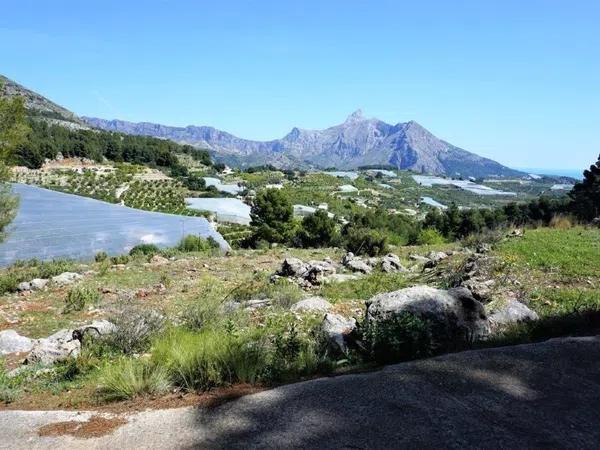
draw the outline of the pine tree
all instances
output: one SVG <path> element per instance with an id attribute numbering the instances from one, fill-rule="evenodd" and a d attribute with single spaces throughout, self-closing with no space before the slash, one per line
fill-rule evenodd
<path id="1" fill-rule="evenodd" d="M 583 174 L 584 179 L 575 185 L 569 194 L 571 201 L 571 211 L 579 218 L 586 221 L 590 221 L 595 218 L 600 217 L 600 154 L 597 162 L 590 166 L 589 170 L 585 170 Z"/>
<path id="2" fill-rule="evenodd" d="M 11 222 L 14 217 L 18 203 L 17 199 L 11 192 L 10 186 L 8 182 L 10 175 L 8 165 L 16 148 L 26 140 L 29 130 L 25 118 L 25 106 L 23 97 L 15 97 L 9 98 L 3 94 L 4 85 L 0 84 L 0 241 L 2 240 L 5 227 Z"/>

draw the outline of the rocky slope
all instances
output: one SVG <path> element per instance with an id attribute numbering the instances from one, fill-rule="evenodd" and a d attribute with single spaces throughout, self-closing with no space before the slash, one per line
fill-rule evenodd
<path id="1" fill-rule="evenodd" d="M 461 149 L 441 140 L 414 121 L 392 125 L 374 118 L 365 118 L 360 110 L 350 115 L 344 123 L 322 130 L 307 130 L 294 128 L 283 138 L 270 141 L 255 141 L 243 139 L 211 127 L 201 126 L 173 127 L 145 122 L 135 123 L 118 120 L 108 120 L 85 117 L 85 121 L 93 126 L 106 130 L 165 138 L 213 150 L 218 158 L 231 164 L 244 166 L 271 163 L 282 167 L 297 166 L 334 167 L 342 169 L 352 169 L 367 165 L 390 165 L 400 168 L 435 174 L 473 176 L 518 176 L 523 174 L 496 162 Z"/>
<path id="2" fill-rule="evenodd" d="M 41 95 L 1 75 L 0 76 L 0 94 L 8 96 L 20 96 L 24 97 L 26 107 L 30 115 L 38 118 L 42 118 L 50 122 L 55 123 L 70 128 L 90 128 L 77 115 L 63 107 L 53 102 Z"/>

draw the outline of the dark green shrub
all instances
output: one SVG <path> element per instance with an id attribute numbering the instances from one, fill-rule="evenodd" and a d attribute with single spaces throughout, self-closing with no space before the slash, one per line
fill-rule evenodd
<path id="1" fill-rule="evenodd" d="M 347 251 L 354 253 L 356 255 L 363 255 L 376 256 L 384 254 L 388 252 L 386 237 L 380 231 L 363 228 L 349 228 L 346 233 L 344 240 L 344 244 Z"/>
<path id="2" fill-rule="evenodd" d="M 90 287 L 84 286 L 75 286 L 69 290 L 65 302 L 65 307 L 63 311 L 66 314 L 72 312 L 77 312 L 82 311 L 85 307 L 87 305 L 98 302 L 100 298 L 100 293 L 96 290 Z"/>
<path id="3" fill-rule="evenodd" d="M 380 363 L 389 363 L 429 356 L 433 353 L 434 348 L 433 337 L 428 322 L 410 313 L 406 313 L 401 315 L 392 317 L 387 320 L 378 322 L 370 321 L 364 325 L 363 337 L 367 344 L 373 359 Z"/>
<path id="4" fill-rule="evenodd" d="M 291 202 L 284 192 L 276 189 L 265 189 L 257 194 L 251 209 L 251 225 L 256 228 L 252 237 L 247 240 L 248 244 L 252 245 L 260 240 L 264 240 L 271 243 L 282 243 L 288 241 L 292 236 L 294 227 L 293 220 L 293 210 Z"/>
<path id="5" fill-rule="evenodd" d="M 187 235 L 178 243 L 177 249 L 184 252 L 193 252 L 214 251 L 220 248 L 219 244 L 214 238 L 210 237 L 206 239 L 199 236 L 193 235 Z"/>
<path id="6" fill-rule="evenodd" d="M 112 264 L 115 265 L 124 264 L 128 264 L 130 260 L 129 256 L 127 255 L 118 255 L 120 256 L 115 256 L 110 258 Z"/>
<path id="7" fill-rule="evenodd" d="M 313 247 L 325 247 L 339 245 L 339 235 L 336 222 L 334 218 L 330 218 L 326 210 L 318 210 L 313 214 L 302 219 L 301 227 L 294 238 L 294 245 L 300 247 L 308 248 Z"/>
<path id="8" fill-rule="evenodd" d="M 95 258 L 94 258 L 97 263 L 98 261 L 98 263 L 106 261 L 108 258 L 107 252 L 101 251 L 97 253 L 96 252 Z"/>
<path id="9" fill-rule="evenodd" d="M 131 249 L 129 253 L 130 256 L 136 256 L 140 255 L 151 256 L 159 253 L 160 249 L 154 244 L 138 244 Z"/>

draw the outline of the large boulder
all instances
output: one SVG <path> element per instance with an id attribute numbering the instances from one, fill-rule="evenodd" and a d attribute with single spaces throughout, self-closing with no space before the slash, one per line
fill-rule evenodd
<path id="1" fill-rule="evenodd" d="M 60 286 L 64 286 L 69 285 L 81 280 L 83 276 L 77 273 L 71 272 L 65 272 L 51 278 L 53 283 Z"/>
<path id="2" fill-rule="evenodd" d="M 441 261 L 447 258 L 448 258 L 448 254 L 444 252 L 440 252 L 432 251 L 427 254 L 428 261 L 425 263 L 424 268 L 432 268 L 436 266 Z"/>
<path id="3" fill-rule="evenodd" d="M 365 262 L 358 258 L 355 258 L 350 260 L 346 262 L 345 266 L 352 271 L 361 273 L 368 274 L 372 272 L 373 268 Z"/>
<path id="4" fill-rule="evenodd" d="M 391 273 L 394 272 L 407 272 L 408 270 L 402 265 L 399 257 L 394 254 L 390 253 L 381 258 L 381 268 L 383 272 Z"/>
<path id="5" fill-rule="evenodd" d="M 332 306 L 327 300 L 321 297 L 315 296 L 301 300 L 290 307 L 291 311 L 300 313 L 315 312 L 326 312 L 331 310 Z"/>
<path id="6" fill-rule="evenodd" d="M 72 332 L 72 338 L 80 341 L 81 343 L 85 339 L 96 339 L 100 337 L 108 335 L 116 331 L 117 327 L 111 322 L 107 320 L 95 320 L 91 323 L 83 326 L 77 329 Z"/>
<path id="7" fill-rule="evenodd" d="M 81 348 L 81 343 L 78 339 L 73 339 L 73 330 L 64 329 L 46 338 L 36 340 L 31 351 L 26 360 L 27 364 L 51 365 L 57 362 L 68 360 L 66 359 L 77 357 Z"/>
<path id="8" fill-rule="evenodd" d="M 156 254 L 151 257 L 149 264 L 157 266 L 167 264 L 169 263 L 169 259 L 157 254 Z"/>
<path id="9" fill-rule="evenodd" d="M 44 289 L 49 282 L 49 280 L 47 279 L 36 278 L 30 281 L 30 286 L 31 290 L 40 290 Z"/>
<path id="10" fill-rule="evenodd" d="M 300 277 L 304 277 L 308 269 L 308 265 L 301 260 L 297 258 L 292 257 L 284 258 L 280 271 L 277 273 L 282 276 Z"/>
<path id="11" fill-rule="evenodd" d="M 12 353 L 23 352 L 29 352 L 33 347 L 33 340 L 24 336 L 22 336 L 14 330 L 5 330 L 0 332 L 0 355 L 4 355 Z"/>
<path id="12" fill-rule="evenodd" d="M 489 326 L 484 307 L 481 303 L 474 299 L 471 293 L 465 288 L 456 288 L 448 290 L 442 290 L 427 286 L 416 286 L 392 292 L 376 295 L 367 302 L 366 327 L 378 337 L 378 345 L 385 346 L 394 339 L 395 327 L 408 317 L 415 317 L 424 329 L 418 330 L 423 336 L 427 335 L 433 350 L 447 348 L 456 348 L 473 341 L 485 338 L 489 332 Z M 378 350 L 385 352 L 385 347 Z"/>
<path id="13" fill-rule="evenodd" d="M 349 337 L 356 329 L 356 320 L 352 318 L 351 319 L 347 319 L 339 314 L 327 313 L 324 318 L 321 324 L 321 331 L 326 340 L 329 347 L 334 352 L 340 354 L 347 354 L 348 350 L 347 342 Z"/>
<path id="14" fill-rule="evenodd" d="M 509 325 L 514 324 L 538 320 L 539 318 L 538 314 L 531 310 L 527 306 L 515 299 L 510 299 L 504 303 L 501 307 L 497 309 L 489 315 L 489 320 L 492 330 L 496 331 Z"/>
<path id="15" fill-rule="evenodd" d="M 414 261 L 421 264 L 424 264 L 429 262 L 429 258 L 428 258 L 424 256 L 415 254 L 412 254 L 408 256 L 411 261 Z"/>
<path id="16" fill-rule="evenodd" d="M 337 273 L 322 278 L 321 281 L 323 284 L 334 283 L 341 283 L 345 282 L 359 279 L 361 277 L 360 275 L 352 274 L 341 274 Z"/>

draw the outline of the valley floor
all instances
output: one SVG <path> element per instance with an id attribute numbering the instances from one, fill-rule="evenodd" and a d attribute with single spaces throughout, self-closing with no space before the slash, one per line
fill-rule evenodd
<path id="1" fill-rule="evenodd" d="M 600 337 L 556 338 L 542 343 L 465 352 L 390 366 L 378 372 L 319 379 L 285 386 L 248 396 L 212 409 L 191 407 L 172 410 L 152 410 L 127 415 L 60 411 L 44 412 L 0 411 L 1 449 L 96 448 L 375 448 L 596 448 L 600 438 Z"/>

